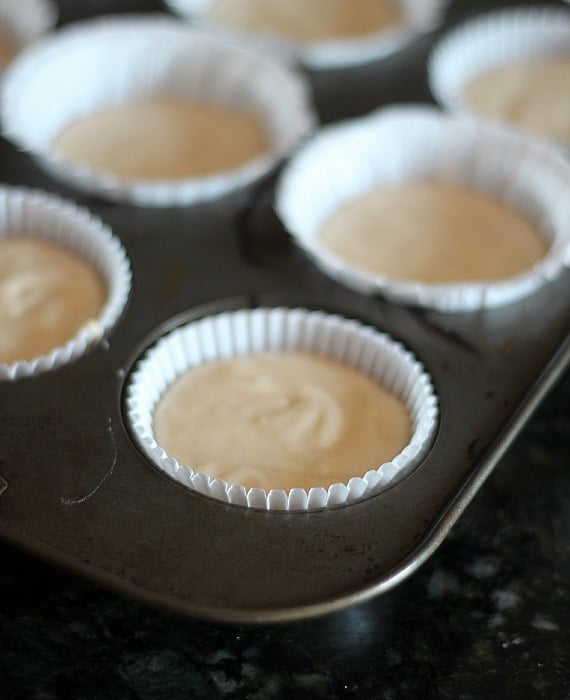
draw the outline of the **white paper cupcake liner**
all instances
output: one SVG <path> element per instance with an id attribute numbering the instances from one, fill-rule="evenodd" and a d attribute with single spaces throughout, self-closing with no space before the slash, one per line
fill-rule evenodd
<path id="1" fill-rule="evenodd" d="M 442 107 L 452 112 L 475 118 L 483 118 L 464 101 L 462 93 L 467 84 L 478 76 L 497 67 L 526 60 L 539 59 L 560 55 L 570 55 L 570 10 L 552 8 L 530 7 L 496 11 L 468 21 L 450 32 L 437 44 L 428 61 L 428 79 L 432 95 Z M 508 128 L 517 129 L 516 125 L 504 123 Z"/>
<path id="2" fill-rule="evenodd" d="M 300 75 L 251 52 L 227 45 L 190 27 L 184 22 L 160 16 L 105 18 L 74 25 L 19 56 L 6 73 L 2 93 L 1 115 L 4 135 L 19 147 L 32 153 L 44 168 L 71 186 L 113 200 L 149 206 L 183 205 L 216 197 L 248 184 L 267 173 L 279 163 L 315 125 L 316 119 L 311 106 L 307 85 Z M 205 177 L 163 181 L 125 181 L 111 175 L 99 173 L 83 165 L 72 164 L 53 152 L 52 143 L 61 130 L 74 121 L 97 110 L 135 100 L 149 99 L 156 95 L 213 104 L 254 113 L 264 125 L 269 143 L 267 153 L 238 168 Z"/>
<path id="3" fill-rule="evenodd" d="M 139 362 L 129 380 L 126 401 L 128 421 L 136 441 L 142 450 L 155 465 L 178 482 L 203 494 L 228 503 L 269 510 L 311 510 L 349 503 L 388 488 L 408 475 L 424 458 L 431 446 L 437 425 L 438 409 L 430 378 L 412 354 L 386 335 L 359 323 L 339 316 L 301 309 L 260 308 L 253 310 L 240 310 L 207 317 L 180 327 L 163 337 Z M 365 474 L 357 474 L 347 483 L 335 483 L 327 489 L 319 487 L 308 490 L 294 488 L 287 492 L 280 489 L 267 491 L 257 488 L 247 489 L 240 485 L 213 478 L 178 463 L 157 444 L 153 432 L 153 411 L 160 397 L 178 376 L 190 368 L 215 360 L 253 353 L 288 349 L 309 351 L 337 360 L 362 371 L 391 392 L 405 404 L 411 416 L 413 433 L 409 444 L 392 460 Z"/>
<path id="4" fill-rule="evenodd" d="M 275 34 L 247 32 L 232 29 L 214 22 L 207 17 L 208 12 L 216 0 L 165 0 L 165 4 L 177 14 L 229 40 L 258 48 L 282 60 L 299 63 L 314 69 L 328 69 L 353 66 L 385 57 L 403 48 L 419 34 L 433 30 L 442 22 L 449 0 L 397 0 L 397 4 L 401 7 L 404 20 L 402 24 L 367 36 L 354 39 L 299 42 L 288 40 Z"/>
<path id="5" fill-rule="evenodd" d="M 507 304 L 532 293 L 559 274 L 570 259 L 570 165 L 555 149 L 483 123 L 446 116 L 434 109 L 410 106 L 383 109 L 369 116 L 326 128 L 302 148 L 283 171 L 276 190 L 275 209 L 283 224 L 295 241 L 327 275 L 363 294 L 380 294 L 396 302 L 446 311 L 468 311 Z M 499 281 L 440 285 L 398 281 L 356 267 L 327 249 L 320 240 L 321 227 L 328 217 L 343 204 L 381 185 L 393 185 L 413 181 L 435 181 L 456 183 L 491 196 L 518 211 L 534 223 L 550 244 L 547 254 L 531 268 L 518 276 Z"/>
<path id="6" fill-rule="evenodd" d="M 123 310 L 129 294 L 131 281 L 130 265 L 123 247 L 104 224 L 86 210 L 47 193 L 22 188 L 0 187 L 0 237 L 27 237 L 50 242 L 72 252 L 91 265 L 101 276 L 107 287 L 107 300 L 98 318 L 88 323 L 67 343 L 29 361 L 18 361 L 10 364 L 0 363 L 0 380 L 15 380 L 53 370 L 79 358 L 87 349 L 101 341 L 106 333 L 113 327 Z"/>
<path id="7" fill-rule="evenodd" d="M 55 26 L 58 14 L 57 8 L 51 0 L 0 0 L 0 33 L 12 42 L 16 51 L 21 50 L 52 30 Z"/>

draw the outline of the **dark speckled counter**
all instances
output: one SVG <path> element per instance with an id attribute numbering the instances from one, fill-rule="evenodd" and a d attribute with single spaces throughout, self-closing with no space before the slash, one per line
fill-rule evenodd
<path id="1" fill-rule="evenodd" d="M 414 576 L 373 602 L 327 617 L 306 622 L 267 627 L 232 627 L 193 621 L 145 608 L 0 543 L 0 700 L 180 700 L 188 698 L 344 698 L 486 700 L 564 700 L 570 698 L 570 374 L 566 373 L 514 444 L 440 549 Z M 62 3 L 62 23 L 81 16 L 119 9 L 160 8 L 159 2 L 85 0 Z M 373 107 L 365 97 L 347 94 L 337 103 L 325 76 L 315 79 L 321 90 L 320 110 L 341 117 Z M 500 3 L 456 1 L 451 19 L 459 18 L 469 8 L 483 9 Z M 410 99 L 402 82 L 401 99 Z"/>

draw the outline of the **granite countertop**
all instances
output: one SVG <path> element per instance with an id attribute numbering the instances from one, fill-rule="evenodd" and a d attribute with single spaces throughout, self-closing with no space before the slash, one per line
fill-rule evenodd
<path id="1" fill-rule="evenodd" d="M 385 700 L 447 698 L 451 700 L 537 699 L 564 700 L 570 696 L 570 374 L 566 372 L 535 414 L 437 552 L 419 571 L 390 592 L 370 602 L 323 618 L 274 626 L 245 627 L 201 622 L 150 609 L 0 543 L 0 700 L 180 700 L 188 698 L 377 698 Z M 160 1 L 60 0 L 61 23 L 104 12 L 162 8 Z M 328 76 L 314 76 L 322 111 L 335 118 L 371 108 L 368 96 L 352 94 L 353 100 L 337 101 Z M 451 8 L 452 22 L 469 12 L 511 3 L 456 1 Z M 400 90 L 402 99 L 429 99 L 429 93 L 410 95 L 403 81 Z"/>

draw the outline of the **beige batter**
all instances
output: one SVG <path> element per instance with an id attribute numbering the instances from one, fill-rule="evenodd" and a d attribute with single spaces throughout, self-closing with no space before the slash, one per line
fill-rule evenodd
<path id="1" fill-rule="evenodd" d="M 396 3 L 389 0 L 218 0 L 212 7 L 208 15 L 210 19 L 220 24 L 247 31 L 258 32 L 269 32 L 294 41 L 307 41 L 356 38 L 379 32 L 401 21 L 401 13 Z"/>
<path id="2" fill-rule="evenodd" d="M 0 239 L 0 362 L 9 364 L 21 360 L 28 360 L 47 353 L 71 339 L 89 321 L 97 318 L 106 300 L 106 287 L 94 270 L 75 255 L 55 245 L 36 239 L 15 237 Z"/>
<path id="3" fill-rule="evenodd" d="M 345 204 L 326 221 L 320 233 L 323 244 L 335 253 L 357 267 L 396 280 L 421 282 L 431 284 L 497 280 L 511 277 L 523 272 L 545 255 L 548 246 L 537 230 L 521 215 L 488 196 L 458 186 L 435 183 L 413 183 L 377 189 Z"/>
<path id="4" fill-rule="evenodd" d="M 570 141 L 570 56 L 527 63 L 503 66 L 484 73 L 468 84 L 463 94 L 464 100 L 472 109 L 485 116 L 511 123 L 528 132 L 564 141 Z"/>
<path id="5" fill-rule="evenodd" d="M 0 32 L 0 69 L 5 68 L 11 61 L 17 53 L 17 49 L 12 40 L 5 35 Z"/>
<path id="6" fill-rule="evenodd" d="M 363 373 L 324 357 L 302 352 L 284 351 L 246 356 L 199 366 L 182 375 L 165 393 L 157 405 L 154 416 L 154 431 L 157 442 L 170 456 L 198 471 L 247 487 L 290 489 L 296 487 L 308 488 L 346 481 L 355 476 L 361 476 L 396 456 L 409 443 L 411 426 L 407 410 L 404 405 Z"/>
<path id="7" fill-rule="evenodd" d="M 268 147 L 263 126 L 253 114 L 219 107 L 165 99 L 154 99 L 105 109 L 75 122 L 59 135 L 54 145 L 57 152 L 70 161 L 88 165 L 92 170 L 109 173 L 123 180 L 172 180 L 207 175 L 236 168 L 263 154 Z"/>

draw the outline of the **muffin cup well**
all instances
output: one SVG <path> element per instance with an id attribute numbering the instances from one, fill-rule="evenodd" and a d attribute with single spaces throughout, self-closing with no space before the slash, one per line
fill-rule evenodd
<path id="1" fill-rule="evenodd" d="M 4 135 L 19 147 L 30 152 L 51 174 L 78 189 L 122 202 L 152 206 L 183 205 L 214 198 L 250 183 L 271 171 L 308 133 L 316 123 L 306 83 L 300 75 L 251 52 L 228 45 L 191 28 L 184 22 L 160 16 L 123 16 L 89 21 L 71 26 L 25 52 L 12 65 L 6 73 L 1 106 Z M 254 113 L 264 126 L 269 145 L 266 153 L 240 167 L 208 176 L 156 181 L 124 180 L 69 161 L 54 152 L 53 143 L 61 131 L 74 121 L 104 108 L 154 97 L 187 100 Z"/>
<path id="2" fill-rule="evenodd" d="M 449 32 L 434 48 L 428 62 L 428 80 L 432 94 L 441 107 L 451 112 L 479 119 L 491 120 L 479 114 L 464 101 L 462 93 L 470 81 L 492 69 L 521 61 L 540 59 L 562 55 L 570 57 L 570 12 L 565 9 L 532 7 L 526 8 L 506 9 L 489 13 L 468 21 Z M 508 128 L 519 131 L 515 124 L 500 122 Z M 557 146 L 570 147 L 570 143 L 557 142 Z"/>
<path id="3" fill-rule="evenodd" d="M 293 239 L 327 275 L 363 294 L 381 294 L 392 301 L 444 311 L 468 311 L 507 304 L 532 293 L 560 273 L 570 260 L 570 164 L 555 150 L 542 143 L 527 140 L 503 129 L 468 120 L 446 116 L 431 108 L 401 106 L 385 108 L 368 116 L 326 128 L 299 151 L 284 170 L 277 187 L 275 203 L 276 212 Z M 531 268 L 518 276 L 498 281 L 454 284 L 428 284 L 410 281 L 398 281 L 356 267 L 328 250 L 318 237 L 323 223 L 343 204 L 382 185 L 387 186 L 420 181 L 455 183 L 492 197 L 521 213 L 541 232 L 549 245 L 546 255 Z"/>
<path id="4" fill-rule="evenodd" d="M 186 487 L 218 500 L 243 506 L 269 510 L 312 510 L 350 503 L 388 488 L 408 475 L 423 459 L 431 446 L 437 424 L 438 408 L 430 378 L 412 354 L 386 335 L 355 321 L 317 311 L 281 308 L 258 308 L 253 310 L 239 310 L 206 317 L 177 328 L 161 338 L 138 362 L 128 380 L 126 395 L 126 417 L 134 439 L 153 464 Z M 402 401 L 408 409 L 412 423 L 412 436 L 408 445 L 392 460 L 362 475 L 355 464 L 355 476 L 347 483 L 335 483 L 328 488 L 316 487 L 307 491 L 301 488 L 263 490 L 230 483 L 193 470 L 191 465 L 181 465 L 157 444 L 153 430 L 153 414 L 155 406 L 166 389 L 185 371 L 208 362 L 242 355 L 279 350 L 302 350 L 329 357 L 365 373 Z"/>
<path id="5" fill-rule="evenodd" d="M 433 30 L 441 23 L 449 0 L 425 0 L 421 2 L 414 0 L 395 0 L 403 15 L 403 22 L 395 26 L 366 36 L 341 40 L 328 40 L 305 42 L 297 42 L 289 40 L 272 33 L 258 33 L 235 30 L 210 20 L 206 15 L 216 0 L 165 0 L 166 4 L 177 14 L 229 40 L 258 48 L 282 60 L 290 62 L 298 62 L 312 69 L 329 69 L 353 66 L 377 59 L 383 58 L 403 48 L 419 34 Z"/>
<path id="6" fill-rule="evenodd" d="M 97 344 L 114 325 L 122 312 L 129 294 L 131 281 L 130 265 L 123 247 L 104 224 L 86 210 L 47 193 L 20 188 L 0 187 L 0 237 L 25 237 L 49 242 L 71 252 L 92 266 L 107 286 L 107 299 L 97 319 L 90 321 L 67 343 L 31 360 L 16 361 L 10 364 L 0 363 L 0 380 L 15 380 L 50 371 L 77 359 L 91 347 Z"/>

